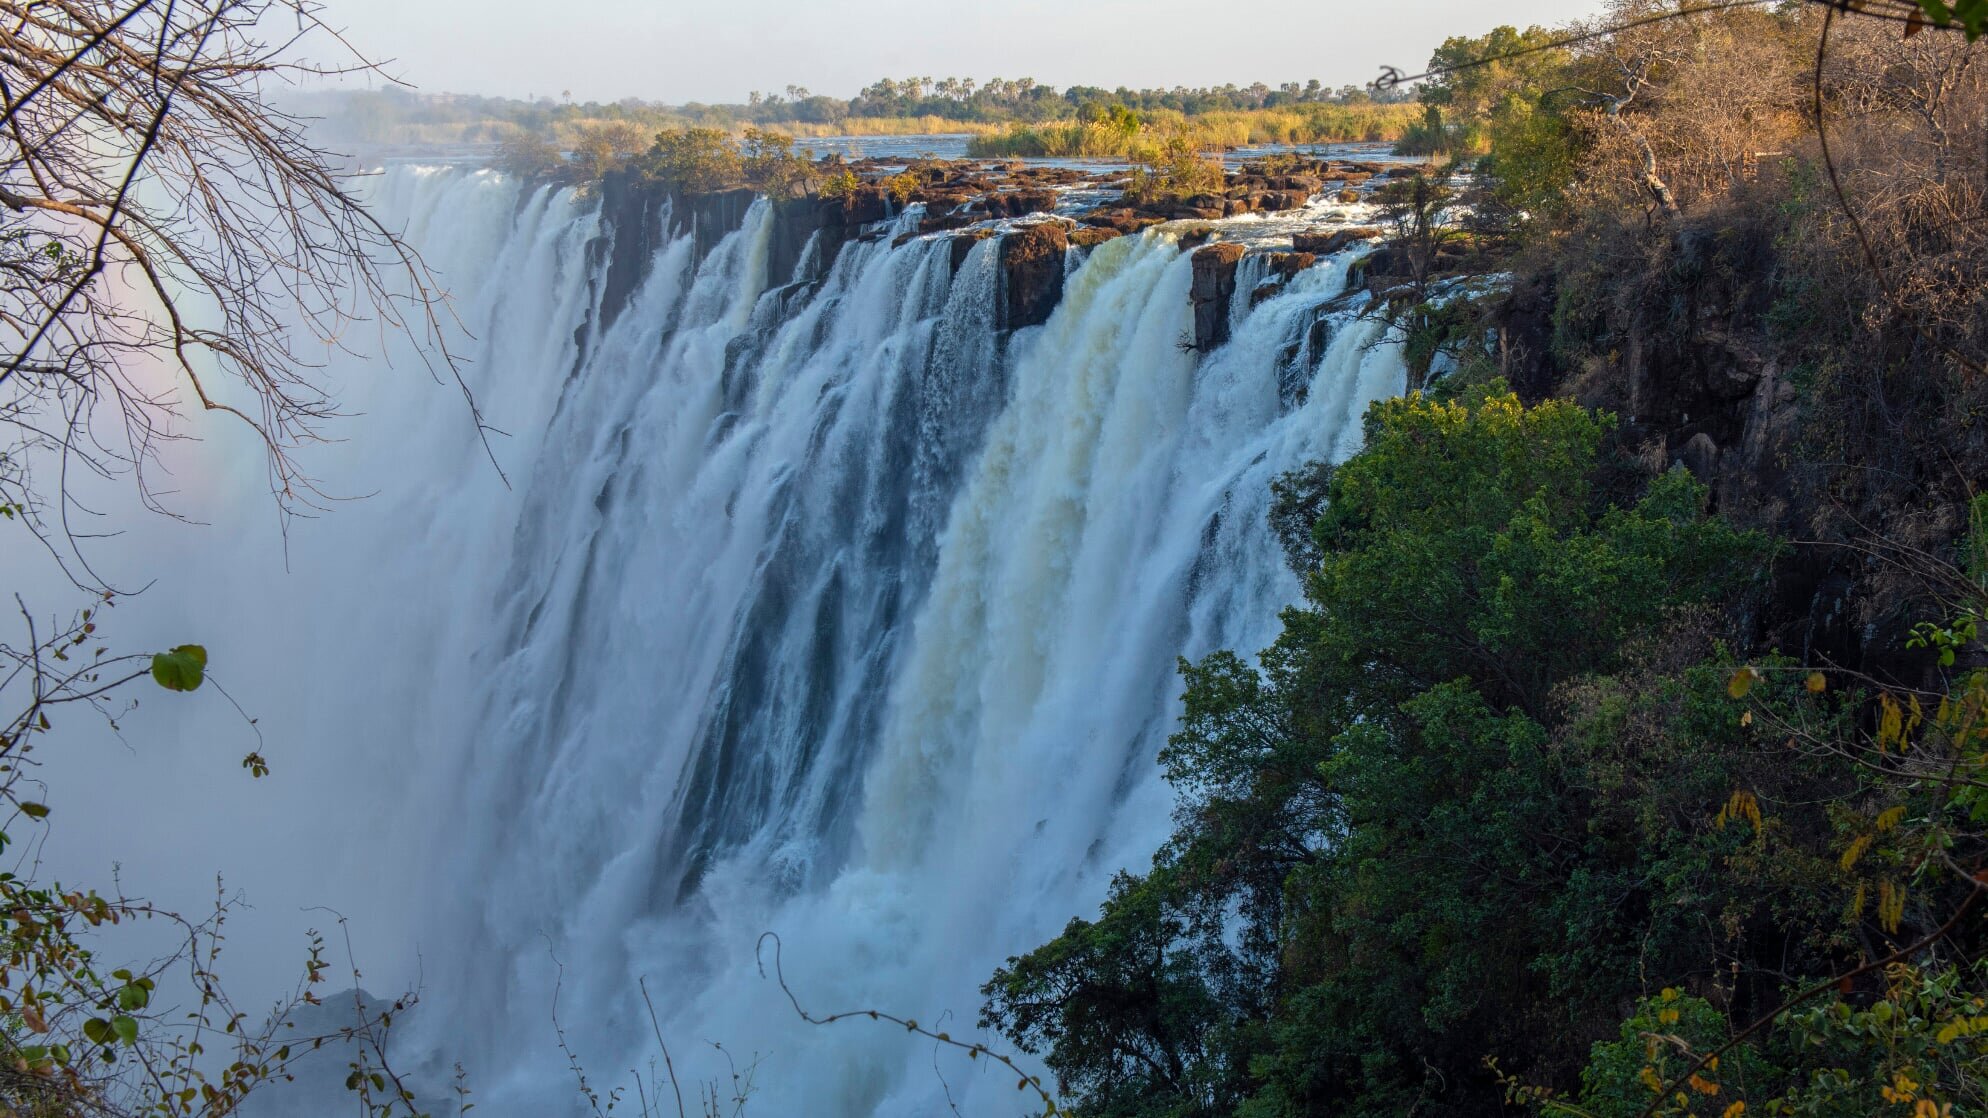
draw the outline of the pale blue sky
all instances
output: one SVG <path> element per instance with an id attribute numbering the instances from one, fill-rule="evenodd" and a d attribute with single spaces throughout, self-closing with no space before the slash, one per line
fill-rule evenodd
<path id="1" fill-rule="evenodd" d="M 328 0 L 327 15 L 373 57 L 397 59 L 392 71 L 426 91 L 558 96 L 565 89 L 581 100 L 740 101 L 753 89 L 776 91 L 791 83 L 844 98 L 880 76 L 1032 77 L 1052 85 L 1159 86 L 1321 80 L 1330 86 L 1370 80 L 1383 64 L 1417 69 L 1449 34 L 1479 34 L 1498 24 L 1558 23 L 1594 14 L 1599 0 L 1248 0 L 1011 0 L 972 4 L 954 0 L 871 0 L 861 5 L 781 0 Z"/>

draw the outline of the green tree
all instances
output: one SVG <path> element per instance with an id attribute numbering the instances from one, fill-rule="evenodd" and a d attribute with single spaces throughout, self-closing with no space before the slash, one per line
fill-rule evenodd
<path id="1" fill-rule="evenodd" d="M 1697 966 L 1708 944 L 1703 925 L 1668 897 L 1719 895 L 1743 928 L 1771 921 L 1763 879 L 1796 890 L 1794 859 L 1756 866 L 1751 835 L 1716 826 L 1701 805 L 1724 798 L 1745 756 L 1713 646 L 1686 619 L 1754 583 L 1768 545 L 1705 514 L 1703 488 L 1682 472 L 1657 476 L 1626 502 L 1604 486 L 1607 419 L 1561 401 L 1527 407 L 1506 393 L 1481 390 L 1449 404 L 1413 396 L 1374 405 L 1364 450 L 1342 466 L 1286 479 L 1284 501 L 1322 511 L 1302 548 L 1307 603 L 1286 613 L 1284 634 L 1255 668 L 1227 652 L 1186 668 L 1185 717 L 1161 760 L 1181 796 L 1177 830 L 1147 878 L 1119 883 L 1096 925 L 1078 921 L 1057 941 L 1009 963 L 989 986 L 986 1019 L 1028 1049 L 1045 1045 L 1087 1114 L 1393 1114 L 1415 1106 L 1468 1110 L 1496 1091 L 1478 1061 L 1509 1046 L 1565 1078 L 1585 1055 L 1580 1036 L 1611 1021 L 1617 1000 L 1638 983 L 1637 957 Z M 1195 1038 L 1170 1050 L 1181 1071 L 1142 1072 L 1119 1056 L 1156 1036 Z M 1652 664 L 1650 648 L 1685 647 L 1714 666 Z M 1095 1004 L 1129 1010 L 1064 1022 L 1043 1007 Z M 1193 995 L 1135 1001 L 1113 991 L 1165 988 Z M 1125 923 L 1154 932 L 1145 939 L 1099 932 Z M 1114 1109 L 1129 1090 L 1146 1110 Z"/>

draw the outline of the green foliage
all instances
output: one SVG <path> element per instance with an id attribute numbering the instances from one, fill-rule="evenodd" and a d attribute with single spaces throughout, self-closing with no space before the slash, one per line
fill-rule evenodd
<path id="1" fill-rule="evenodd" d="M 1963 30 L 1970 42 L 1988 32 L 1988 0 L 1955 0 L 1950 4 L 1942 0 L 1918 0 L 1919 6 L 1931 22 L 1942 28 L 1957 27 Z"/>
<path id="2" fill-rule="evenodd" d="M 1544 106 L 1539 90 L 1508 93 L 1490 114 L 1486 128 L 1488 155 L 1485 168 L 1493 178 L 1495 196 L 1509 208 L 1534 214 L 1557 214 L 1565 208 L 1568 189 L 1579 169 L 1584 150 L 1583 139 L 1564 114 Z"/>
<path id="3" fill-rule="evenodd" d="M 160 686 L 170 690 L 186 692 L 197 690 L 203 681 L 207 660 L 207 654 L 204 646 L 189 644 L 176 647 L 169 652 L 156 654 L 152 657 L 150 671 L 153 678 Z"/>
<path id="4" fill-rule="evenodd" d="M 1225 182 L 1222 164 L 1217 160 L 1204 157 L 1186 138 L 1174 137 L 1167 140 L 1157 153 L 1135 166 L 1125 193 L 1128 199 L 1146 202 L 1174 199 L 1200 194 L 1220 194 Z"/>
<path id="5" fill-rule="evenodd" d="M 508 174 L 528 182 L 554 176 L 566 166 L 565 156 L 551 141 L 535 133 L 519 133 L 508 137 L 500 144 L 495 163 L 498 168 Z"/>
<path id="6" fill-rule="evenodd" d="M 726 132 L 711 128 L 678 128 L 660 131 L 639 166 L 646 174 L 673 188 L 692 193 L 712 192 L 740 184 L 745 174 L 743 157 Z"/>
<path id="7" fill-rule="evenodd" d="M 1495 1091 L 1478 1066 L 1487 1053 L 1524 1052 L 1531 1067 L 1569 1074 L 1645 972 L 1690 969 L 1794 911 L 1839 913 L 1845 897 L 1781 832 L 1719 825 L 1708 808 L 1748 778 L 1739 705 L 1722 691 L 1731 668 L 1704 634 L 1703 608 L 1753 586 L 1769 546 L 1704 514 L 1704 489 L 1681 471 L 1653 478 L 1626 504 L 1600 489 L 1608 419 L 1561 401 L 1527 407 L 1502 390 L 1477 389 L 1450 403 L 1413 396 L 1373 406 L 1364 450 L 1339 468 L 1306 470 L 1279 480 L 1279 532 L 1306 577 L 1306 605 L 1286 613 L 1284 634 L 1256 668 L 1228 652 L 1185 667 L 1184 720 L 1160 760 L 1182 797 L 1177 832 L 1145 879 L 1121 879 L 1098 922 L 1075 921 L 1058 940 L 1013 961 L 989 985 L 986 1021 L 1026 1046 L 1044 1046 L 1086 1114 L 1396 1114 L 1437 1100 L 1436 1112 L 1470 1112 Z M 1793 764 L 1759 791 L 1816 786 L 1813 767 Z M 1798 818 L 1809 835 L 1832 830 L 1818 810 Z M 1311 520 L 1308 543 L 1291 527 Z"/>
<path id="8" fill-rule="evenodd" d="M 744 182 L 772 198 L 781 199 L 797 197 L 809 191 L 820 179 L 821 173 L 811 151 L 804 149 L 796 152 L 794 138 L 785 134 L 747 127 L 740 140 L 740 173 Z"/>
<path id="9" fill-rule="evenodd" d="M 1431 152 L 1483 152 L 1489 144 L 1488 131 L 1494 112 L 1512 98 L 1534 97 L 1561 84 L 1571 56 L 1566 48 L 1553 45 L 1560 34 L 1537 25 L 1523 31 L 1503 25 L 1480 37 L 1450 37 L 1433 53 L 1428 67 L 1438 75 L 1421 84 L 1419 99 L 1428 110 L 1416 137 L 1423 150 Z"/>
<path id="10" fill-rule="evenodd" d="M 1064 1092 L 1078 1092 L 1088 1101 L 1082 1114 L 1146 1118 L 1201 1113 L 1208 1086 L 1198 1081 L 1220 1015 L 1218 1004 L 1202 977 L 1185 920 L 1166 903 L 1170 888 L 1163 875 L 1142 879 L 1120 874 L 1098 921 L 1073 920 L 1057 940 L 999 970 L 981 991 L 988 999 L 980 1026 L 999 1028 L 1026 1052 L 1042 1053 Z"/>

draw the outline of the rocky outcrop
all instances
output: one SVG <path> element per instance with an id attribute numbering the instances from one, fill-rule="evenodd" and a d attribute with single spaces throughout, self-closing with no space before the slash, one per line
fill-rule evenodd
<path id="1" fill-rule="evenodd" d="M 1119 208 L 1095 211 L 1080 218 L 1082 224 L 1112 229 L 1122 234 L 1135 233 L 1151 226 L 1163 223 L 1166 219 L 1160 216 L 1140 213 L 1130 208 Z"/>
<path id="2" fill-rule="evenodd" d="M 1337 229 L 1312 229 L 1299 232 L 1293 235 L 1293 247 L 1295 251 L 1312 253 L 1322 256 L 1332 255 L 1357 242 L 1378 238 L 1384 235 L 1383 230 L 1373 227 L 1350 227 Z"/>
<path id="3" fill-rule="evenodd" d="M 1044 190 L 1021 190 L 1009 192 L 998 192 L 987 195 L 984 201 L 985 212 L 994 217 L 1016 218 L 1036 213 L 1053 212 L 1056 207 L 1057 197 L 1056 192 Z"/>
<path id="4" fill-rule="evenodd" d="M 1068 241 L 1072 247 L 1089 248 L 1123 236 L 1123 232 L 1116 228 L 1086 225 L 1078 227 L 1068 232 Z"/>
<path id="5" fill-rule="evenodd" d="M 997 305 L 997 329 L 1011 330 L 1045 322 L 1061 298 L 1064 276 L 1064 257 L 1070 242 L 1064 225 L 1058 222 L 1042 222 L 1004 235 L 1000 248 L 1001 292 Z"/>
<path id="6" fill-rule="evenodd" d="M 1225 342 L 1228 337 L 1230 303 L 1235 291 L 1237 265 L 1245 254 L 1244 246 L 1233 243 L 1214 243 L 1195 250 L 1192 257 L 1192 277 L 1190 293 L 1193 308 L 1194 328 L 1193 343 L 1197 351 L 1205 352 Z"/>
<path id="7" fill-rule="evenodd" d="M 1301 271 L 1310 268 L 1317 262 L 1318 256 L 1307 250 L 1287 253 L 1278 252 L 1268 254 L 1267 262 L 1270 274 L 1287 281 Z"/>
<path id="8" fill-rule="evenodd" d="M 997 235 L 992 229 L 978 229 L 955 235 L 949 239 L 950 245 L 949 265 L 952 272 L 957 273 L 976 244 Z"/>

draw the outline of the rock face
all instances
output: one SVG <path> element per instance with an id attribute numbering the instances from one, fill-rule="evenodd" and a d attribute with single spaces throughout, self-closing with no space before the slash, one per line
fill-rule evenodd
<path id="1" fill-rule="evenodd" d="M 1122 231 L 1115 228 L 1088 225 L 1079 227 L 1068 232 L 1068 240 L 1071 246 L 1076 247 L 1089 248 L 1117 238 L 1124 235 Z"/>
<path id="2" fill-rule="evenodd" d="M 1246 251 L 1242 245 L 1233 243 L 1214 243 L 1196 249 L 1192 257 L 1192 278 L 1190 295 L 1194 313 L 1194 344 L 1197 351 L 1205 352 L 1225 342 L 1228 337 L 1228 309 L 1235 290 L 1237 266 Z"/>
<path id="3" fill-rule="evenodd" d="M 1318 258 L 1314 253 L 1306 251 L 1287 253 L 1270 253 L 1267 261 L 1270 273 L 1288 281 L 1300 271 L 1310 268 L 1316 263 Z"/>
<path id="4" fill-rule="evenodd" d="M 1064 276 L 1064 257 L 1070 242 L 1063 224 L 1046 221 L 1008 234 L 1002 240 L 999 256 L 1003 291 L 997 305 L 999 329 L 1008 330 L 1039 324 L 1047 320 L 1061 298 Z"/>
<path id="5" fill-rule="evenodd" d="M 600 185 L 601 214 L 605 235 L 588 248 L 591 262 L 600 262 L 604 254 L 606 264 L 599 303 L 601 328 L 612 325 L 646 277 L 656 249 L 670 236 L 693 235 L 695 259 L 702 260 L 724 236 L 740 227 L 757 194 L 749 188 L 688 195 L 662 188 L 629 172 L 615 172 L 605 176 Z M 791 269 L 778 275 L 777 281 L 784 283 Z"/>
<path id="6" fill-rule="evenodd" d="M 1057 196 L 1053 191 L 1022 190 L 1010 192 L 1000 192 L 989 194 L 985 199 L 986 210 L 991 216 L 1015 218 L 1034 213 L 1054 212 Z"/>
<path id="7" fill-rule="evenodd" d="M 1312 253 L 1322 256 L 1328 256 L 1338 252 L 1356 242 L 1378 238 L 1384 235 L 1381 229 L 1373 227 L 1351 227 L 1334 230 L 1305 230 L 1293 235 L 1293 247 L 1295 251 Z"/>
<path id="8" fill-rule="evenodd" d="M 1153 225 L 1160 224 L 1166 219 L 1156 215 L 1141 214 L 1128 207 L 1097 211 L 1083 216 L 1080 220 L 1087 225 L 1113 229 L 1121 233 L 1134 233 Z"/>
<path id="9" fill-rule="evenodd" d="M 950 237 L 950 251 L 949 264 L 952 272 L 957 273 L 975 245 L 996 235 L 992 229 L 980 229 Z"/>

